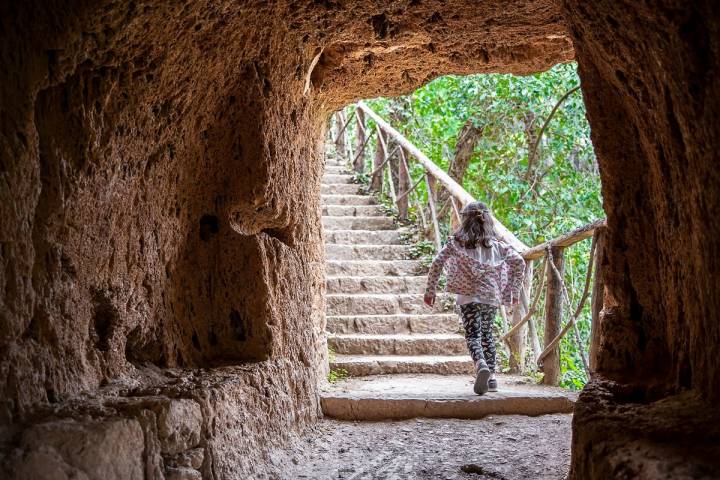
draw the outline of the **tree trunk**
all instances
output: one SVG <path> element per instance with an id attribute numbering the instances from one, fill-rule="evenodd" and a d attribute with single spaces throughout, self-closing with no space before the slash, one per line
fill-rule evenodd
<path id="1" fill-rule="evenodd" d="M 548 268 L 547 271 L 545 308 L 546 306 L 544 341 L 545 346 L 549 345 L 560 332 L 561 328 L 562 308 L 563 297 L 562 290 L 562 281 L 555 273 L 552 268 Z M 560 376 L 560 371 L 559 344 L 543 359 L 543 370 L 544 374 L 543 383 L 547 385 L 558 385 Z M 551 251 L 553 259 L 552 260 L 558 272 L 562 277 L 564 270 L 564 249 L 561 247 L 553 247 Z"/>
<path id="2" fill-rule="evenodd" d="M 547 127 L 560 106 L 572 93 L 580 89 L 580 85 L 572 88 L 565 93 L 556 103 L 535 138 L 535 141 L 531 149 L 528 153 L 528 159 L 535 158 L 537 153 L 538 146 Z M 525 176 L 525 181 L 529 180 L 531 167 L 530 161 L 528 161 L 528 170 Z"/>
<path id="3" fill-rule="evenodd" d="M 598 228 L 595 232 L 596 239 L 595 254 L 594 282 L 593 286 L 591 311 L 592 315 L 589 358 L 589 365 L 591 374 L 595 372 L 597 365 L 597 360 L 601 339 L 601 332 L 602 312 L 604 301 L 604 256 L 606 233 L 606 228 Z"/>
<path id="4" fill-rule="evenodd" d="M 365 156 L 363 151 L 365 144 L 365 113 L 360 109 L 356 109 L 356 120 L 357 124 L 356 135 L 356 141 L 355 156 L 353 167 L 354 171 L 358 173 L 363 173 L 365 168 L 365 162 L 364 160 Z"/>
<path id="5" fill-rule="evenodd" d="M 526 143 L 528 154 L 528 163 L 526 172 L 524 176 L 525 182 L 531 177 L 537 153 L 534 149 L 534 146 L 537 139 L 537 134 L 534 128 L 536 117 L 533 111 L 527 111 L 523 119 Z"/>
<path id="6" fill-rule="evenodd" d="M 370 189 L 375 192 L 381 193 L 382 189 L 383 175 L 384 167 L 380 168 L 385 160 L 386 153 L 383 139 L 381 136 L 383 135 L 382 130 L 378 128 L 377 131 L 377 142 L 373 164 L 373 169 L 374 173 L 372 176 L 370 183 Z"/>
<path id="7" fill-rule="evenodd" d="M 456 144 L 454 155 L 450 163 L 448 171 L 448 175 L 461 185 L 466 171 L 475 148 L 482 136 L 483 129 L 476 127 L 470 118 L 463 126 L 460 131 Z M 439 217 L 441 219 L 445 218 L 448 213 L 452 214 L 452 206 L 449 201 L 450 193 L 440 185 L 437 195 L 437 203 L 440 208 Z"/>

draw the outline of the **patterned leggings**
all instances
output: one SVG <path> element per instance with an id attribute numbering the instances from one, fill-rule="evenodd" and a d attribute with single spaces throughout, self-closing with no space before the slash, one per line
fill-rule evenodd
<path id="1" fill-rule="evenodd" d="M 466 341 L 472 358 L 476 365 L 483 367 L 485 363 L 492 373 L 494 373 L 496 364 L 496 352 L 495 343 L 493 337 L 493 323 L 497 310 L 496 306 L 480 303 L 469 303 L 460 306 L 465 333 Z"/>

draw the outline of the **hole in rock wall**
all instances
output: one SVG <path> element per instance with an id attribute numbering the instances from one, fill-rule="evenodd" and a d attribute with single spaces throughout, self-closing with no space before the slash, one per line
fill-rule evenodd
<path id="1" fill-rule="evenodd" d="M 201 217 L 199 224 L 199 232 L 201 240 L 205 241 L 209 241 L 213 236 L 219 232 L 219 222 L 218 217 L 214 215 L 210 215 L 206 214 Z"/>
<path id="2" fill-rule="evenodd" d="M 110 348 L 110 343 L 115 329 L 118 323 L 118 313 L 116 307 L 113 305 L 106 292 L 97 290 L 93 295 L 94 309 L 91 326 L 90 336 L 96 348 L 103 352 L 107 352 Z"/>
<path id="3" fill-rule="evenodd" d="M 163 354 L 161 343 L 157 337 L 156 332 L 144 332 L 140 326 L 135 326 L 127 336 L 125 346 L 125 357 L 127 361 L 137 366 L 144 363 L 151 363 L 157 365 L 165 365 L 165 360 Z"/>
<path id="4" fill-rule="evenodd" d="M 229 316 L 230 324 L 235 339 L 239 341 L 247 341 L 247 333 L 248 329 L 247 325 L 247 321 L 241 317 L 237 310 L 232 309 Z"/>

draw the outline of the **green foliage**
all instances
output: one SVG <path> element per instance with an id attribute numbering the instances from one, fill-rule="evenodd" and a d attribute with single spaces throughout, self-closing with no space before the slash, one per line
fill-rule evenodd
<path id="1" fill-rule="evenodd" d="M 347 370 L 340 368 L 336 369 L 333 369 L 329 371 L 328 376 L 328 380 L 330 383 L 334 383 L 344 379 L 348 377 L 348 373 Z"/>
<path id="2" fill-rule="evenodd" d="M 462 182 L 464 188 L 476 198 L 487 203 L 498 219 L 528 245 L 536 245 L 603 216 L 600 183 L 581 91 L 573 92 L 557 110 L 540 139 L 533 165 L 529 161 L 530 153 L 543 124 L 559 99 L 579 83 L 575 63 L 554 66 L 546 72 L 522 77 L 503 74 L 440 77 L 405 97 L 372 99 L 368 104 L 423 151 L 434 162 L 447 170 L 452 159 L 459 132 L 468 121 L 483 131 Z M 573 305 L 564 307 L 564 322 L 575 308 L 582 292 L 590 246 L 589 240 L 567 248 L 565 256 L 565 280 Z M 587 380 L 572 332 L 561 341 L 561 385 L 570 388 L 581 388 Z M 577 323 L 586 353 L 590 329 L 590 312 L 587 304 Z M 413 246 L 413 252 L 425 260 L 433 242 L 422 242 Z M 410 162 L 411 177 L 416 181 L 425 171 L 417 162 Z M 369 171 L 375 144 L 373 139 L 368 145 L 365 157 Z M 428 195 L 422 182 L 417 189 L 418 198 L 426 204 Z M 445 222 L 441 227 L 444 237 L 450 232 Z M 410 208 L 411 217 L 419 219 L 417 210 Z M 536 322 L 542 340 L 542 321 Z M 542 302 L 537 311 L 544 312 Z"/>
<path id="3" fill-rule="evenodd" d="M 346 369 L 340 368 L 335 369 L 331 369 L 328 373 L 327 378 L 330 383 L 334 383 L 348 377 L 348 373 Z M 332 348 L 328 347 L 328 355 L 329 363 L 333 363 L 335 359 L 336 355 L 335 351 Z"/>
<path id="4" fill-rule="evenodd" d="M 365 185 L 365 186 L 369 185 L 370 179 L 367 173 L 362 172 L 364 173 L 355 172 L 352 177 L 352 182 L 358 184 Z"/>
<path id="5" fill-rule="evenodd" d="M 435 253 L 435 245 L 433 242 L 426 240 L 421 240 L 414 244 L 409 247 L 409 255 L 411 259 L 415 259 L 427 256 L 432 257 Z"/>

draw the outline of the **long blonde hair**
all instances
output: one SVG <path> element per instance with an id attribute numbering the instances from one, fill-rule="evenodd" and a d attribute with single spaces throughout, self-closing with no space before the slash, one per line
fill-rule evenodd
<path id="1" fill-rule="evenodd" d="M 477 201 L 467 204 L 461 211 L 461 225 L 453 234 L 453 238 L 466 248 L 471 249 L 476 248 L 478 244 L 487 248 L 491 248 L 491 241 L 497 239 L 497 234 L 495 230 L 492 215 L 488 207 L 482 202 Z"/>

